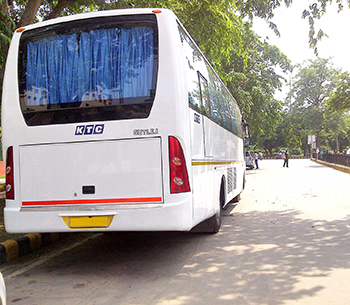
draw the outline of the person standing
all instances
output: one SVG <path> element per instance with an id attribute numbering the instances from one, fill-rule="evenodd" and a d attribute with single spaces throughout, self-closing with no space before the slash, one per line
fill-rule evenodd
<path id="1" fill-rule="evenodd" d="M 287 150 L 283 153 L 284 155 L 284 162 L 283 167 L 287 167 L 288 169 L 289 165 L 288 167 L 288 162 L 289 156 L 288 155 L 288 151 Z"/>
<path id="2" fill-rule="evenodd" d="M 255 161 L 256 169 L 259 169 L 258 164 L 259 155 L 258 154 L 256 150 L 254 153 L 254 157 Z"/>
<path id="3" fill-rule="evenodd" d="M 259 160 L 262 161 L 263 157 L 263 153 L 261 152 L 259 152 Z"/>

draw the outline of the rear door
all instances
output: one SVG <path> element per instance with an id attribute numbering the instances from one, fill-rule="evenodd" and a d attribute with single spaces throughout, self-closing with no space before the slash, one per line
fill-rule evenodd
<path id="1" fill-rule="evenodd" d="M 20 146 L 20 177 L 22 205 L 27 206 L 46 206 L 59 205 L 100 204 L 158 203 L 163 202 L 163 192 L 161 158 L 161 138 L 141 139 L 88 142 Z"/>

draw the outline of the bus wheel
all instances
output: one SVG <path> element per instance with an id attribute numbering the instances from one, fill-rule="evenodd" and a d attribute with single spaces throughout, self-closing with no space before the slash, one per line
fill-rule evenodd
<path id="1" fill-rule="evenodd" d="M 216 234 L 220 229 L 222 221 L 222 209 L 225 202 L 225 192 L 224 179 L 221 184 L 220 191 L 219 205 L 219 209 L 217 213 L 209 219 L 208 220 L 208 233 Z"/>
<path id="2" fill-rule="evenodd" d="M 237 196 L 233 198 L 232 202 L 234 203 L 238 203 L 241 199 L 241 194 L 237 195 Z"/>
<path id="3" fill-rule="evenodd" d="M 224 204 L 225 200 L 225 194 L 224 183 L 222 183 L 220 191 L 220 196 L 219 205 L 220 203 L 219 209 L 215 215 L 197 225 L 197 226 L 191 229 L 191 232 L 198 233 L 204 233 L 215 234 L 220 230 L 222 219 L 222 208 Z"/>
<path id="4" fill-rule="evenodd" d="M 216 234 L 219 230 L 221 226 L 222 209 L 220 207 L 220 211 L 208 219 L 201 223 L 193 229 L 190 231 L 195 232 L 199 232 L 203 233 Z"/>
<path id="5" fill-rule="evenodd" d="M 219 232 L 221 226 L 222 220 L 222 207 L 220 207 L 219 213 L 218 211 L 215 215 L 214 214 L 212 226 L 213 230 L 209 233 L 217 234 L 215 233 Z"/>

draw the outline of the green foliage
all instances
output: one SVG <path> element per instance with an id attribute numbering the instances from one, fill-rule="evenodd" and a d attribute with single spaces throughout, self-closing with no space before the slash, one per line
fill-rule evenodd
<path id="1" fill-rule="evenodd" d="M 220 0 L 216 1 L 206 0 L 197 1 L 177 0 L 133 0 L 128 3 L 134 7 L 151 7 L 168 8 L 174 11 L 175 13 L 217 71 L 221 73 L 221 64 L 223 58 L 229 58 L 234 46 L 237 53 L 247 56 L 243 46 L 243 35 L 242 30 L 243 24 L 242 17 L 235 13 L 235 2 L 230 0 Z"/>
<path id="2" fill-rule="evenodd" d="M 338 78 L 338 79 L 335 90 L 331 93 L 326 105 L 329 111 L 333 112 L 340 111 L 346 111 L 350 110 L 350 76 L 349 72 L 342 72 Z"/>
<path id="3" fill-rule="evenodd" d="M 335 88 L 338 77 L 340 73 L 340 69 L 333 68 L 333 65 L 330 59 L 323 59 L 319 58 L 315 60 L 310 60 L 303 65 L 296 66 L 299 70 L 295 78 L 295 81 L 293 85 L 292 93 L 295 100 L 295 104 L 299 107 L 309 107 L 307 106 L 323 107 L 325 99 L 328 98 L 333 89 Z"/>
<path id="4" fill-rule="evenodd" d="M 294 80 L 291 94 L 293 100 L 284 117 L 283 123 L 289 126 L 290 132 L 283 135 L 291 143 L 298 144 L 298 137 L 302 148 L 307 152 L 307 145 L 306 140 L 308 135 L 315 134 L 316 138 L 317 146 L 324 151 L 331 150 L 344 149 L 350 145 L 350 136 L 349 132 L 350 126 L 350 114 L 334 111 L 343 106 L 336 103 L 340 98 L 342 90 L 347 90 L 346 82 L 349 78 L 349 73 L 341 73 L 341 70 L 334 68 L 330 59 L 319 59 L 313 61 L 309 61 L 302 66 L 298 66 L 299 70 Z M 330 109 L 334 110 L 332 111 L 326 111 Z"/>
<path id="5" fill-rule="evenodd" d="M 2 84 L 2 74 L 8 45 L 15 26 L 23 22 L 23 14 L 32 8 L 31 4 L 39 4 L 37 11 L 30 15 L 25 24 L 56 17 L 89 11 L 125 8 L 150 7 L 168 8 L 174 11 L 226 84 L 239 103 L 244 116 L 250 124 L 255 144 L 272 152 L 272 148 L 281 147 L 300 148 L 307 149 L 307 134 L 317 133 L 322 145 L 333 148 L 335 141 L 345 146 L 349 141 L 349 129 L 343 126 L 349 126 L 349 117 L 343 113 L 341 117 L 336 111 L 350 110 L 350 75 L 333 68 L 330 61 L 326 59 L 319 59 L 300 66 L 290 94 L 291 103 L 288 108 L 274 98 L 275 91 L 281 89 L 284 80 L 277 71 L 290 71 L 291 67 L 288 59 L 277 47 L 261 42 L 246 21 L 256 17 L 265 19 L 274 32 L 279 35 L 276 25 L 271 22 L 275 9 L 281 5 L 291 6 L 293 0 L 253 0 L 245 1 L 223 0 L 214 1 L 210 0 L 110 0 L 16 0 L 9 14 L 7 0 L 0 0 L 0 80 Z M 315 0 L 306 4 L 302 17 L 309 21 L 309 44 L 317 52 L 317 42 L 327 35 L 321 30 L 316 31 L 316 21 L 324 15 L 332 0 Z M 350 0 L 336 0 L 339 10 L 343 9 L 343 2 L 349 4 Z"/>
<path id="6" fill-rule="evenodd" d="M 227 86 L 237 100 L 244 116 L 250 125 L 252 133 L 256 133 L 262 135 L 268 132 L 278 123 L 282 109 L 282 104 L 274 98 L 275 91 L 281 89 L 284 79 L 276 72 L 278 68 L 285 72 L 291 70 L 290 60 L 276 47 L 260 41 L 259 37 L 252 31 L 250 24 L 245 24 L 244 29 L 244 47 L 248 55 L 247 61 L 236 52 L 232 52 L 230 58 L 223 67 L 226 74 Z"/>
<path id="7" fill-rule="evenodd" d="M 349 147 L 350 143 L 350 116 L 345 113 L 338 112 L 334 113 L 328 113 L 324 118 L 324 128 L 321 135 L 321 146 L 325 150 L 331 150 L 333 151 L 344 150 Z"/>
<path id="8" fill-rule="evenodd" d="M 43 0 L 36 13 L 34 19 L 29 21 L 29 23 L 35 23 L 41 20 L 49 19 L 54 18 L 59 16 L 63 16 L 86 12 L 90 11 L 97 10 L 97 6 L 95 1 L 83 0 L 47 0 Z M 29 4 L 30 0 L 17 0 L 10 13 L 10 16 L 16 25 L 20 24 L 23 15 L 26 10 L 31 9 L 28 4 Z M 53 15 L 52 14 L 53 12 L 57 12 Z"/>
<path id="9" fill-rule="evenodd" d="M 261 42 L 251 29 L 251 25 L 243 21 L 255 16 L 269 20 L 273 17 L 274 9 L 282 3 L 289 5 L 292 0 L 259 0 L 247 1 L 219 0 L 215 1 L 209 0 L 129 0 L 110 1 L 98 0 L 17 0 L 10 15 L 15 24 L 26 24 L 55 17 L 95 10 L 102 10 L 122 8 L 156 7 L 163 8 L 168 8 L 174 11 L 219 74 L 224 80 L 243 109 L 243 113 L 251 125 L 253 132 L 264 133 L 267 128 L 271 129 L 279 118 L 282 107 L 280 103 L 273 98 L 275 91 L 281 88 L 283 79 L 274 71 L 278 67 L 285 71 L 291 68 L 287 58 L 280 52 L 278 48 Z M 23 17 L 27 11 L 39 7 L 35 13 L 26 15 L 27 20 L 23 22 Z M 271 22 L 270 27 L 275 27 Z"/>
<path id="10" fill-rule="evenodd" d="M 0 92 L 1 94 L 2 86 L 3 73 L 4 71 L 6 58 L 9 45 L 10 41 L 11 41 L 12 35 L 14 28 L 14 23 L 10 17 L 7 12 L 7 1 L 3 0 L 0 0 Z"/>
<path id="11" fill-rule="evenodd" d="M 309 46 L 314 49 L 316 55 L 318 55 L 317 45 L 320 40 L 327 35 L 322 29 L 316 30 L 315 25 L 315 21 L 319 19 L 326 14 L 328 7 L 335 1 L 329 0 L 314 0 L 314 3 L 309 3 L 307 9 L 306 7 L 302 14 L 302 18 L 307 19 L 309 23 Z M 338 8 L 338 12 L 342 11 L 344 7 L 343 2 L 350 4 L 350 0 L 336 0 Z"/>
<path id="12" fill-rule="evenodd" d="M 1 11 L 0 12 L 0 41 L 5 44 L 8 44 L 11 40 L 12 35 L 14 27 L 14 24 L 11 19 L 5 12 Z"/>

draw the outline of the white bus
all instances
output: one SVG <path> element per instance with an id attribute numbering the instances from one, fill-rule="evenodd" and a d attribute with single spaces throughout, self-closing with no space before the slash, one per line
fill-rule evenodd
<path id="1" fill-rule="evenodd" d="M 132 9 L 96 12 L 64 17 L 31 25 L 16 30 L 9 50 L 3 87 L 2 110 L 3 152 L 6 157 L 6 206 L 4 211 L 6 231 L 14 233 L 92 231 L 189 231 L 195 227 L 204 232 L 218 232 L 221 222 L 221 210 L 233 199 L 238 199 L 244 187 L 245 167 L 242 120 L 236 102 L 174 14 L 168 9 Z"/>

